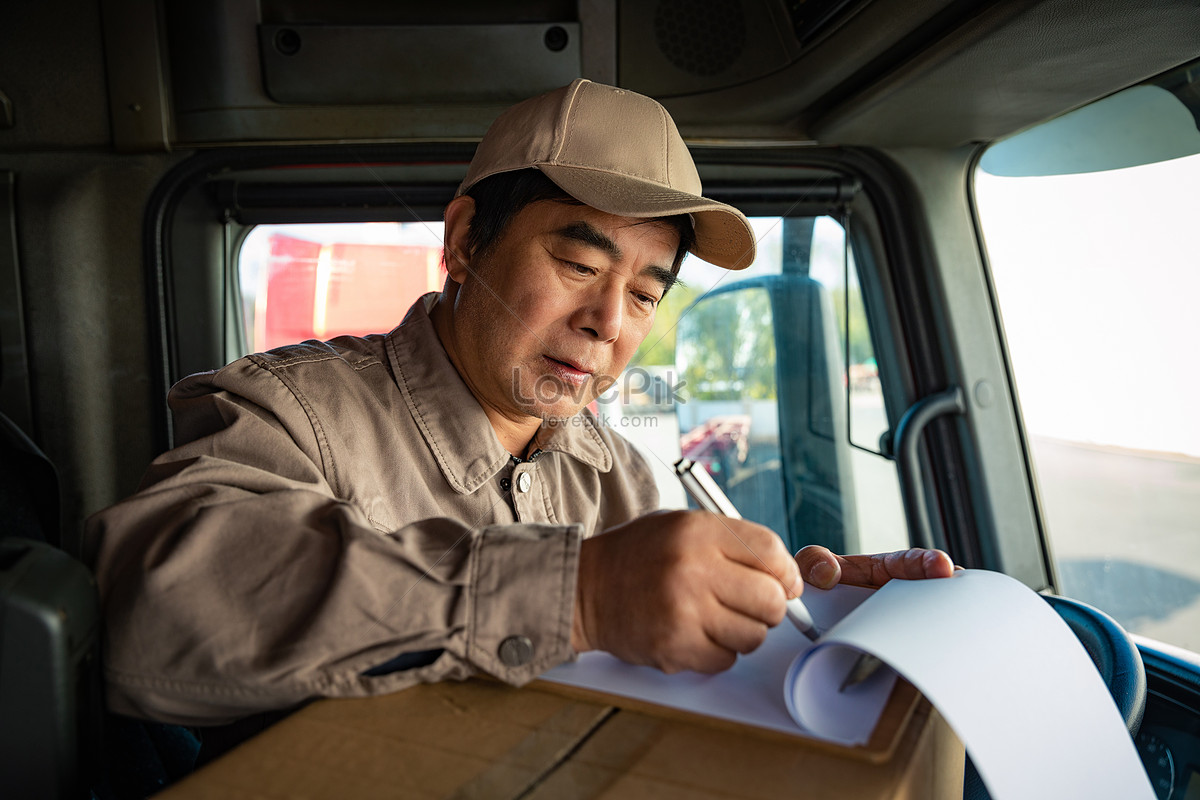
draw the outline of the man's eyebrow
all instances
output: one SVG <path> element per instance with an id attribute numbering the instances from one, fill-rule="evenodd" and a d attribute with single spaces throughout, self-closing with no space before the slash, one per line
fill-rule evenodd
<path id="1" fill-rule="evenodd" d="M 577 221 L 568 224 L 554 232 L 557 236 L 579 242 L 602 251 L 616 261 L 623 257 L 623 253 L 615 241 L 590 224 L 584 221 Z"/>
<path id="2" fill-rule="evenodd" d="M 679 280 L 678 274 L 670 269 L 659 266 L 649 266 L 642 270 L 642 274 L 651 278 L 662 285 L 663 294 L 670 290 Z"/>
<path id="3" fill-rule="evenodd" d="M 553 232 L 557 236 L 579 242 L 602 251 L 615 260 L 620 260 L 623 254 L 619 246 L 612 239 L 586 221 L 577 221 L 568 224 Z M 669 268 L 651 265 L 642 270 L 642 274 L 651 278 L 662 285 L 664 294 L 679 281 L 677 273 Z"/>

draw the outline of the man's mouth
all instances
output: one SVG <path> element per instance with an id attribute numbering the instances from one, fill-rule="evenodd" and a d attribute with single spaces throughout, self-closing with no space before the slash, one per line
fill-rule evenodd
<path id="1" fill-rule="evenodd" d="M 564 382 L 574 385 L 581 385 L 591 377 L 592 372 L 583 366 L 570 361 L 565 361 L 548 356 L 544 356 L 552 372 Z"/>

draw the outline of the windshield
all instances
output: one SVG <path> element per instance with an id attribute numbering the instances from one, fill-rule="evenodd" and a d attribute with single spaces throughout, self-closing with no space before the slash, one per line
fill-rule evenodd
<path id="1" fill-rule="evenodd" d="M 1200 185 L 1200 157 L 1194 117 L 1162 87 L 1135 87 L 1136 98 L 1118 95 L 1044 126 L 1055 130 L 1031 130 L 986 154 L 975 177 L 976 200 L 1041 499 L 1045 526 L 1056 561 L 1061 593 L 1098 606 L 1134 632 L 1194 650 L 1200 649 L 1200 417 L 1197 413 L 1200 379 L 1193 352 L 1200 340 L 1200 271 L 1194 237 L 1196 187 Z M 1065 174 L 1052 174 L 1054 151 Z"/>

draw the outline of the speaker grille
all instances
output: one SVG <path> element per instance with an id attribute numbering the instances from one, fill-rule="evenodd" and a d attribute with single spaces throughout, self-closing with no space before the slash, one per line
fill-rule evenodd
<path id="1" fill-rule="evenodd" d="M 671 63 L 682 70 L 698 76 L 715 76 L 732 66 L 741 56 L 746 46 L 746 24 L 739 0 L 660 0 L 655 11 L 654 26 L 659 48 Z"/>

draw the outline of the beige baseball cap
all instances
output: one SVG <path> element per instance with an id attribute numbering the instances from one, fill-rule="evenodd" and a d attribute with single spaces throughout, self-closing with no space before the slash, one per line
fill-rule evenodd
<path id="1" fill-rule="evenodd" d="M 655 217 L 690 214 L 695 222 L 696 242 L 691 251 L 701 259 L 728 269 L 743 269 L 753 262 L 756 250 L 754 234 L 746 217 L 733 207 L 701 196 L 702 184 L 690 154 L 671 117 L 656 100 L 627 90 L 579 79 L 567 86 L 524 101 L 503 112 L 493 123 L 480 144 L 457 194 L 461 195 L 478 182 L 494 174 L 535 167 L 574 198 L 600 211 L 626 217 Z"/>

